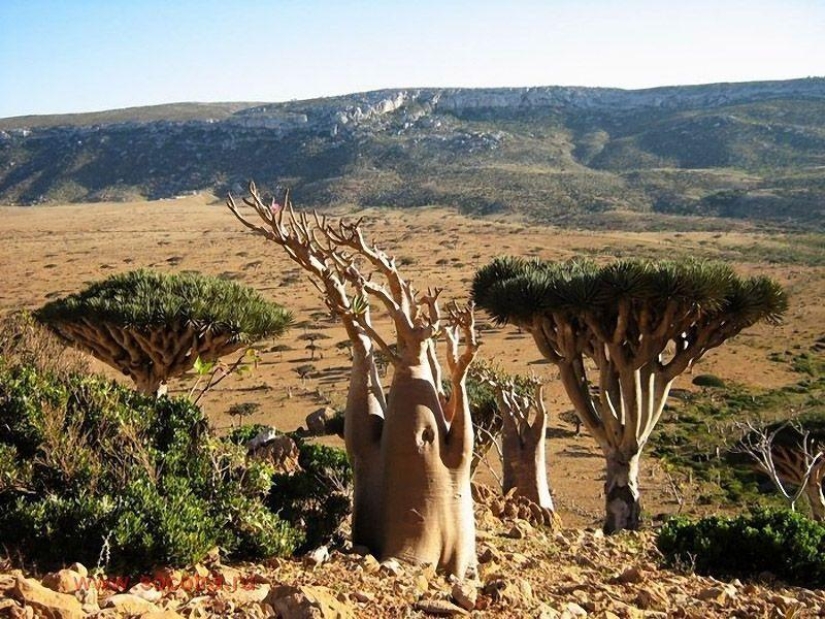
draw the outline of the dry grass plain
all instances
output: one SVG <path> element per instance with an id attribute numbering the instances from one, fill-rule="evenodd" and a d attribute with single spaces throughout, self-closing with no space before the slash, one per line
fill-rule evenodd
<path id="1" fill-rule="evenodd" d="M 279 341 L 262 344 L 259 367 L 247 377 L 230 377 L 204 398 L 203 405 L 215 427 L 225 428 L 233 422 L 226 412 L 233 403 L 249 402 L 261 405 L 245 422 L 267 423 L 288 431 L 302 425 L 307 414 L 323 406 L 343 405 L 349 369 L 347 349 L 335 347 L 346 338 L 342 329 L 327 318 L 319 293 L 280 248 L 246 231 L 219 200 L 207 195 L 167 201 L 0 209 L 0 312 L 36 308 L 52 298 L 81 290 L 87 284 L 119 272 L 147 266 L 161 271 L 195 270 L 239 280 L 292 310 L 298 325 Z M 762 262 L 759 257 L 793 249 L 794 239 L 752 231 L 653 233 L 571 231 L 503 219 L 470 219 L 448 209 L 369 210 L 346 214 L 347 219 L 362 217 L 368 239 L 399 260 L 401 272 L 419 291 L 433 285 L 444 288 L 442 299 L 465 300 L 474 271 L 498 254 L 514 254 L 561 260 L 586 253 L 604 261 L 618 255 L 665 256 L 699 255 L 733 261 L 739 273 L 764 273 L 781 281 L 791 293 L 791 308 L 783 327 L 756 326 L 705 357 L 696 372 L 716 374 L 726 380 L 773 387 L 796 381 L 785 365 L 769 362 L 768 354 L 797 348 L 807 350 L 825 331 L 825 267 Z M 601 494 L 602 458 L 589 436 L 574 437 L 570 424 L 560 421 L 558 414 L 571 408 L 558 385 L 552 365 L 543 364 L 530 338 L 510 328 L 492 329 L 480 313 L 483 345 L 479 355 L 512 372 L 533 372 L 549 380 L 546 397 L 552 431 L 548 444 L 548 470 L 560 513 L 567 526 L 589 525 L 599 520 L 604 506 Z M 676 506 L 661 468 L 649 460 L 643 464 L 643 501 L 649 513 L 675 512 Z M 318 333 L 319 352 L 313 360 L 302 336 Z M 194 376 L 173 383 L 172 392 L 184 393 L 194 384 Z M 295 369 L 309 363 L 317 368 L 313 377 L 302 380 Z M 675 387 L 691 388 L 691 376 L 682 376 Z M 124 379 L 102 364 L 96 365 L 102 373 Z M 491 481 L 490 473 L 482 471 L 482 480 Z"/>

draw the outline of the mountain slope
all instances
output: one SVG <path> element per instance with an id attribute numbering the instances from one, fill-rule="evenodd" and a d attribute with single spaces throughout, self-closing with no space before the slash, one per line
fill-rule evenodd
<path id="1" fill-rule="evenodd" d="M 635 91 L 589 88 L 457 89 L 387 90 L 333 98 L 272 104 L 181 104 L 67 116 L 0 119 L 0 202 L 13 204 L 167 197 L 190 191 L 240 191 L 249 177 L 274 190 L 276 183 L 292 186 L 297 203 L 313 206 L 340 204 L 411 206 L 442 204 L 481 214 L 511 210 L 538 219 L 582 225 L 613 213 L 651 213 L 735 217 L 821 228 L 825 219 L 825 78 L 664 88 Z"/>

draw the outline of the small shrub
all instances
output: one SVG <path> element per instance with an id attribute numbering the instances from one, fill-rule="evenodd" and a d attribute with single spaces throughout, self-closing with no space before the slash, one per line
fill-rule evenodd
<path id="1" fill-rule="evenodd" d="M 683 517 L 672 519 L 663 526 L 657 538 L 657 545 L 669 564 L 694 565 L 697 572 L 722 577 L 756 577 L 763 572 L 770 572 L 792 584 L 809 587 L 822 587 L 825 583 L 825 526 L 791 511 L 762 509 L 733 519 L 715 516 L 693 522 Z"/>
<path id="2" fill-rule="evenodd" d="M 269 508 L 283 519 L 300 527 L 305 532 L 305 541 L 296 551 L 305 552 L 328 542 L 334 538 L 343 520 L 349 515 L 351 507 L 350 496 L 352 481 L 352 471 L 346 455 L 342 450 L 315 444 L 310 444 L 297 439 L 301 471 L 291 474 L 275 474 L 272 479 L 272 486 L 268 501 Z"/>
<path id="3" fill-rule="evenodd" d="M 694 385 L 702 387 L 723 388 L 726 386 L 724 381 L 720 378 L 711 374 L 702 374 L 695 377 L 692 382 Z"/>

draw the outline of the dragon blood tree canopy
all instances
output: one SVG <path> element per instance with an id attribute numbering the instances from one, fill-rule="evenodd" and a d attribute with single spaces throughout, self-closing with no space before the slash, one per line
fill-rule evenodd
<path id="1" fill-rule="evenodd" d="M 530 332 L 542 356 L 558 366 L 564 388 L 583 424 L 600 445 L 607 459 L 606 497 L 608 514 L 605 528 L 609 531 L 638 527 L 640 511 L 637 482 L 639 456 L 663 410 L 673 380 L 709 351 L 758 321 L 777 323 L 788 306 L 787 294 L 778 283 L 764 276 L 740 277 L 726 264 L 717 262 L 621 260 L 604 266 L 585 260 L 551 262 L 513 257 L 500 257 L 478 271 L 473 282 L 474 301 L 500 323 L 512 323 Z"/>
<path id="2" fill-rule="evenodd" d="M 72 345 L 86 351 L 132 378 L 141 392 L 154 393 L 172 377 L 178 376 L 192 368 L 196 360 L 211 361 L 240 349 L 260 339 L 281 336 L 292 323 L 292 315 L 279 305 L 266 300 L 252 289 L 227 280 L 191 272 L 179 274 L 164 274 L 148 270 L 138 270 L 114 276 L 92 285 L 84 291 L 50 302 L 35 313 L 35 317 Z"/>

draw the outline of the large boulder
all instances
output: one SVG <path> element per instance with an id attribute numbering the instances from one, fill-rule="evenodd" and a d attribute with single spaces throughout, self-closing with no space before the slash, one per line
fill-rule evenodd
<path id="1" fill-rule="evenodd" d="M 15 586 L 11 593 L 11 597 L 32 608 L 38 616 L 48 619 L 82 619 L 85 615 L 80 602 L 71 594 L 57 592 L 45 587 L 35 580 L 18 577 L 15 582 Z"/>
<path id="2" fill-rule="evenodd" d="M 266 601 L 270 604 L 281 619 L 352 619 L 354 615 L 349 605 L 339 601 L 330 589 L 320 586 L 293 586 L 281 585 L 272 589 Z"/>

